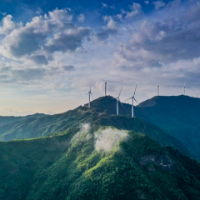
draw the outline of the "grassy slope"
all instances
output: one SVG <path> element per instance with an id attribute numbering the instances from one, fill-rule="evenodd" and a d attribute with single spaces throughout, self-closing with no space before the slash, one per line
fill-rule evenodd
<path id="1" fill-rule="evenodd" d="M 177 151 L 170 147 L 161 147 L 158 143 L 142 133 L 129 132 L 128 140 L 122 140 L 109 152 L 95 150 L 95 135 L 99 125 L 91 127 L 90 132 L 83 133 L 78 139 L 70 143 L 70 139 L 79 130 L 73 129 L 63 134 L 48 138 L 44 138 L 18 141 L 4 142 L 0 143 L 0 161 L 1 165 L 0 176 L 0 199 L 13 200 L 57 200 L 55 199 L 63 200 L 96 199 L 107 200 L 111 199 L 116 200 L 127 199 L 152 199 L 161 200 L 165 199 L 194 200 L 198 199 L 200 192 L 200 165 L 199 163 L 184 156 Z"/>

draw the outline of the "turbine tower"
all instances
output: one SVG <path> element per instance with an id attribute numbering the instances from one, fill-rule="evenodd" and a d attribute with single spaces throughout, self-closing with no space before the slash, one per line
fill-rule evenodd
<path id="1" fill-rule="evenodd" d="M 185 94 L 185 82 L 184 85 L 184 89 L 183 87 L 184 91 L 184 96 Z"/>
<path id="2" fill-rule="evenodd" d="M 136 88 L 137 90 L 137 84 L 133 95 L 133 96 L 125 100 L 126 101 L 130 99 L 132 99 L 132 107 L 131 112 L 133 118 L 134 116 L 134 101 L 136 101 L 138 103 L 134 96 L 135 96 Z"/>
<path id="3" fill-rule="evenodd" d="M 107 84 L 107 80 L 105 80 L 105 97 L 106 95 Z"/>
<path id="4" fill-rule="evenodd" d="M 159 97 L 159 84 L 157 87 L 157 92 Z"/>
<path id="5" fill-rule="evenodd" d="M 90 109 L 90 95 L 92 95 L 91 89 L 91 85 L 90 85 L 89 98 L 89 102 L 88 106 Z"/>
<path id="6" fill-rule="evenodd" d="M 118 103 L 120 102 L 121 103 L 119 98 L 122 90 L 124 88 L 122 87 L 118 96 L 116 99 L 116 114 L 119 115 L 119 107 Z"/>

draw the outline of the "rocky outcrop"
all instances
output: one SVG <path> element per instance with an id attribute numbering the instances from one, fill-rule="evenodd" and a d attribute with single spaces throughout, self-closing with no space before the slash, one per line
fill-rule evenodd
<path id="1" fill-rule="evenodd" d="M 156 166 L 163 169 L 168 170 L 172 170 L 174 167 L 174 163 L 172 159 L 167 155 L 148 155 L 150 156 L 146 156 L 140 157 L 139 164 L 142 168 L 146 167 L 149 172 L 153 172 L 156 171 L 155 167 L 153 166 Z"/>

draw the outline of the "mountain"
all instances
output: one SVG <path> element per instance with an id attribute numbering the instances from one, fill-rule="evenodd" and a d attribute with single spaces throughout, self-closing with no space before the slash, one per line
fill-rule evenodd
<path id="1" fill-rule="evenodd" d="M 37 113 L 36 114 L 24 116 L 25 117 L 18 116 L 20 117 L 8 116 L 0 116 L 0 126 L 6 125 L 11 123 L 13 122 L 20 121 L 26 119 L 33 118 L 37 118 L 41 117 L 46 116 L 45 114 Z"/>
<path id="2" fill-rule="evenodd" d="M 100 125 L 99 120 L 90 126 L 84 123 L 82 127 L 69 129 L 64 132 L 51 135 L 53 136 L 34 139 L 19 140 L 6 142 L 0 142 L 0 199 L 13 200 L 90 200 L 94 199 L 99 200 L 127 200 L 132 199 L 165 200 L 172 200 L 176 199 L 185 200 L 195 200 L 199 199 L 200 193 L 200 163 L 185 156 L 171 147 L 163 147 L 142 132 L 142 128 L 138 126 L 140 132 L 121 130 L 114 127 Z M 124 116 L 111 116 L 112 119 L 101 120 L 105 123 L 109 120 L 113 120 L 120 125 L 121 121 Z M 132 119 L 136 126 L 139 119 Z"/>
<path id="3" fill-rule="evenodd" d="M 167 133 L 181 141 L 189 150 L 196 159 L 200 160 L 200 124 L 199 126 L 200 118 L 200 99 L 182 95 L 180 96 L 172 96 L 170 97 L 158 96 L 148 100 L 141 103 L 135 108 L 136 116 L 145 120 L 159 127 Z"/>
<path id="4" fill-rule="evenodd" d="M 153 125 L 138 118 L 131 118 L 125 115 L 116 116 L 111 114 L 115 111 L 116 104 L 116 100 L 112 97 L 108 96 L 109 97 L 102 97 L 91 102 L 91 109 L 88 109 L 87 105 L 76 108 L 65 113 L 55 115 L 51 115 L 38 118 L 29 118 L 19 121 L 14 122 L 0 127 L 0 139 L 3 141 L 7 141 L 15 139 L 30 138 L 42 137 L 47 136 L 68 130 L 70 128 L 76 128 L 85 123 L 95 124 L 101 126 L 113 126 L 119 129 L 130 130 L 137 132 L 142 132 L 148 135 L 153 139 L 157 141 L 162 145 L 170 145 L 177 149 L 184 154 L 192 157 L 192 155 L 184 145 L 178 140 L 172 136 L 167 134 L 159 128 Z M 127 109 L 127 113 L 130 109 L 130 105 L 125 105 L 124 103 L 123 110 Z"/>
<path id="5" fill-rule="evenodd" d="M 178 96 L 157 96 L 143 102 L 134 108 L 135 116 L 148 122 L 155 125 L 165 131 L 165 133 L 176 138 L 178 140 L 187 148 L 195 159 L 200 160 L 200 107 L 200 98 L 195 98 L 183 95 Z M 116 99 L 109 96 L 105 98 L 101 98 L 94 100 L 92 106 L 101 109 L 102 111 L 105 110 L 110 114 L 116 114 Z M 132 116 L 131 115 L 131 105 L 123 103 L 119 105 L 119 113 L 128 117 Z"/>
<path id="6" fill-rule="evenodd" d="M 180 96 L 174 96 L 168 97 L 158 96 L 141 103 L 134 108 L 136 117 L 141 119 L 140 122 L 144 120 L 153 124 L 160 128 L 157 132 L 158 132 L 161 138 L 156 140 L 161 144 L 171 145 L 183 153 L 196 159 L 200 160 L 200 126 L 198 122 L 200 121 L 200 99 L 182 95 Z M 75 109 L 64 113 L 53 115 L 42 115 L 39 117 L 24 117 L 20 120 L 0 126 L 0 141 L 7 141 L 15 139 L 41 137 L 64 131 L 70 128 L 76 128 L 82 123 L 92 122 L 115 115 L 116 111 L 116 99 L 110 96 L 105 97 L 101 97 L 91 102 L 91 109 L 88 109 L 86 104 Z M 127 130 L 135 130 L 135 126 L 130 127 L 128 123 L 131 119 L 131 105 L 123 103 L 119 105 L 119 110 L 120 116 L 127 117 L 124 120 L 125 123 L 119 123 L 120 127 L 112 121 L 105 125 L 113 126 Z M 151 131 L 150 123 L 146 123 L 149 128 L 145 133 L 149 135 Z"/>

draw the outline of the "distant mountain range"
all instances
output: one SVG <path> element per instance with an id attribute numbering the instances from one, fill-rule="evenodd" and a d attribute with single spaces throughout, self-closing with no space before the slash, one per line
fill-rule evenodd
<path id="1" fill-rule="evenodd" d="M 172 97 L 155 97 L 138 105 L 135 109 L 136 117 L 130 118 L 131 104 L 120 104 L 119 110 L 120 116 L 115 115 L 116 109 L 116 99 L 110 96 L 99 98 L 91 102 L 91 110 L 85 105 L 61 114 L 53 115 L 38 114 L 20 118 L 4 117 L 0 118 L 0 139 L 8 142 L 0 142 L 0 199 L 13 200 L 107 200 L 135 199 L 162 200 L 197 200 L 200 195 L 200 163 L 190 157 L 198 159 L 191 146 L 186 144 L 183 139 L 189 136 L 189 132 L 182 133 L 181 129 L 188 129 L 192 131 L 194 127 L 198 126 L 198 107 L 200 100 L 184 96 Z M 195 134 L 190 137 L 197 138 L 195 142 L 199 139 Z"/>
<path id="2" fill-rule="evenodd" d="M 0 126 L 2 126 L 13 122 L 20 121 L 26 119 L 33 118 L 37 118 L 41 117 L 46 116 L 46 114 L 36 113 L 36 114 L 24 116 L 25 117 L 19 116 L 20 117 L 8 116 L 0 116 Z"/>

